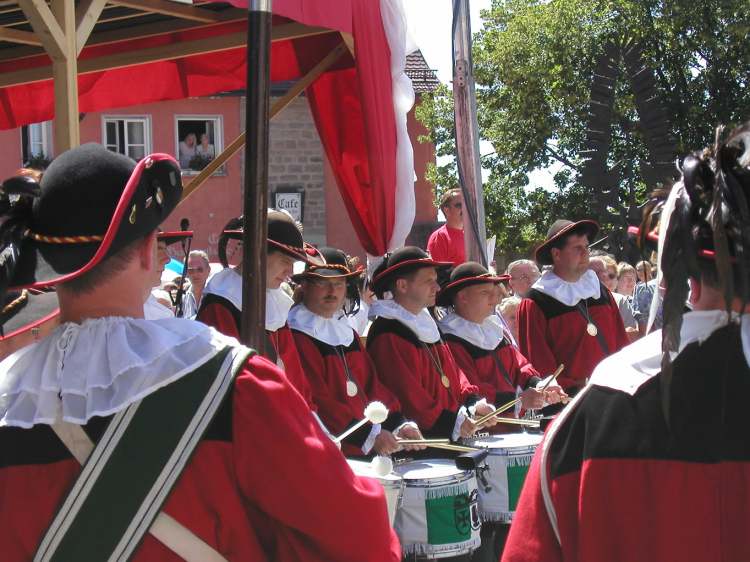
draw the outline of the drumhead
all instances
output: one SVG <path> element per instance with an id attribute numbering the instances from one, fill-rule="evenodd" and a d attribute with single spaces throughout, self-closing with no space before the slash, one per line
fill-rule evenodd
<path id="1" fill-rule="evenodd" d="M 358 476 L 366 476 L 378 480 L 385 486 L 399 486 L 402 479 L 400 475 L 393 472 L 384 476 L 377 475 L 370 462 L 352 459 L 347 459 L 347 462 L 354 473 Z"/>
<path id="2" fill-rule="evenodd" d="M 512 434 L 492 435 L 466 440 L 466 443 L 472 446 L 492 449 L 491 454 L 496 455 L 507 455 L 526 454 L 533 453 L 542 440 L 542 434 L 518 433 L 510 433 Z"/>
<path id="3" fill-rule="evenodd" d="M 412 461 L 395 467 L 393 471 L 401 476 L 408 485 L 418 485 L 419 482 L 430 482 L 434 484 L 439 484 L 441 480 L 449 481 L 462 481 L 469 478 L 473 475 L 473 471 L 466 471 L 458 469 L 455 465 L 455 461 L 448 459 L 435 459 L 433 460 L 426 460 Z"/>

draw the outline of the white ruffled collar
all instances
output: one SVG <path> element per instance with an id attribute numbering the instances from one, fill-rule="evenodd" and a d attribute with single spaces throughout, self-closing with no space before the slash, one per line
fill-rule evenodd
<path id="1" fill-rule="evenodd" d="M 214 356 L 228 344 L 238 344 L 234 340 L 201 323 L 177 318 L 150 320 L 117 317 L 84 320 L 83 324 L 65 323 L 57 328 L 46 338 L 13 354 L 0 363 L 0 426 L 31 427 L 36 424 L 52 424 L 58 419 L 77 424 L 86 424 L 91 417 L 111 415 L 196 369 Z"/>
<path id="2" fill-rule="evenodd" d="M 374 300 L 370 306 L 369 314 L 369 318 L 372 319 L 379 317 L 396 320 L 400 322 L 413 331 L 420 341 L 427 343 L 434 343 L 440 340 L 440 334 L 436 323 L 425 307 L 418 315 L 414 315 L 392 299 Z"/>
<path id="3" fill-rule="evenodd" d="M 534 284 L 532 288 L 537 290 L 554 298 L 567 306 L 575 306 L 579 301 L 591 298 L 599 299 L 601 293 L 601 285 L 599 279 L 593 270 L 588 270 L 583 274 L 579 280 L 573 283 L 565 281 L 559 277 L 551 270 L 547 270 L 542 275 Z"/>
<path id="4" fill-rule="evenodd" d="M 495 349 L 504 338 L 504 330 L 500 319 L 497 315 L 493 314 L 489 316 L 480 324 L 470 321 L 455 313 L 455 311 L 451 311 L 444 318 L 439 321 L 439 325 L 442 332 L 447 334 L 451 334 L 464 340 L 482 349 L 490 351 Z"/>
<path id="5" fill-rule="evenodd" d="M 316 314 L 311 311 L 302 303 L 291 308 L 288 316 L 288 320 L 290 328 L 300 331 L 315 339 L 332 346 L 343 346 L 348 347 L 352 342 L 354 338 L 354 331 L 346 317 L 334 318 L 326 318 Z"/>
<path id="6" fill-rule="evenodd" d="M 635 393 L 639 387 L 661 371 L 662 351 L 662 330 L 657 330 L 633 343 L 617 353 L 603 360 L 597 367 L 592 375 L 590 382 L 597 385 L 615 389 L 631 394 Z M 726 311 L 716 310 L 688 312 L 684 315 L 680 333 L 679 353 L 673 355 L 673 359 L 689 344 L 706 340 L 713 332 L 729 323 L 730 317 Z M 750 313 L 741 316 L 741 339 L 746 362 L 750 366 Z"/>
<path id="7" fill-rule="evenodd" d="M 239 273 L 233 268 L 226 268 L 213 275 L 204 289 L 204 294 L 212 294 L 228 299 L 237 310 L 242 310 L 242 279 Z M 265 325 L 266 330 L 275 332 L 286 324 L 289 311 L 293 304 L 292 298 L 288 296 L 283 289 L 266 289 L 266 302 Z"/>

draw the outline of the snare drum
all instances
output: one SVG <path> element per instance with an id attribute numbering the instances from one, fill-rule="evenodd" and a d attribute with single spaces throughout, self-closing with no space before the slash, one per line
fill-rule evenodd
<path id="1" fill-rule="evenodd" d="M 402 480 L 401 476 L 392 472 L 385 476 L 380 476 L 375 473 L 370 462 L 351 459 L 347 459 L 348 464 L 354 473 L 358 476 L 362 476 L 371 478 L 379 482 L 384 489 L 387 505 L 389 520 L 392 527 L 394 526 L 394 521 L 396 512 L 400 499 L 402 491 Z"/>
<path id="2" fill-rule="evenodd" d="M 511 434 L 495 435 L 464 440 L 467 445 L 489 449 L 487 463 L 489 470 L 483 474 L 488 486 L 484 485 L 480 477 L 479 494 L 479 504 L 481 517 L 485 521 L 495 521 L 508 523 L 512 521 L 520 493 L 534 453 L 542 438 L 540 434 L 515 433 Z"/>
<path id="3" fill-rule="evenodd" d="M 395 467 L 394 471 L 403 478 L 404 486 L 401 502 L 397 511 L 394 527 L 400 539 L 404 555 L 415 554 L 428 559 L 443 558 L 468 554 L 480 546 L 480 524 L 476 475 L 473 471 L 464 471 L 456 468 L 454 460 L 441 459 L 410 462 Z"/>

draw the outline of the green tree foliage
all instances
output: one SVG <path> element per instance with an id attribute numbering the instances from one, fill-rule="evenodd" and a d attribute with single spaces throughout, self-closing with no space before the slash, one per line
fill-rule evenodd
<path id="1" fill-rule="evenodd" d="M 548 225 L 557 217 L 579 218 L 592 215 L 591 202 L 597 193 L 579 184 L 578 178 L 584 163 L 581 153 L 586 137 L 589 100 L 595 65 L 608 43 L 636 42 L 643 50 L 644 63 L 656 74 L 658 93 L 667 105 L 678 155 L 710 144 L 716 123 L 739 123 L 750 118 L 750 40 L 750 2 L 744 0 L 604 0 L 494 0 L 491 9 L 483 12 L 484 28 L 474 39 L 474 65 L 478 99 L 478 116 L 482 138 L 492 144 L 495 154 L 484 157 L 483 166 L 491 172 L 484 189 L 488 232 L 498 234 L 498 247 L 510 257 L 524 255 L 544 236 Z M 624 71 L 617 82 L 611 146 L 606 163 L 620 175 L 619 209 L 611 210 L 624 219 L 613 223 L 610 216 L 594 216 L 607 228 L 614 228 L 641 204 L 649 190 L 640 173 L 647 155 L 634 97 Z M 452 97 L 448 88 L 442 88 L 424 99 L 417 116 L 427 127 L 440 155 L 453 155 Z M 560 166 L 553 190 L 529 187 L 526 173 L 555 164 Z M 457 185 L 454 163 L 429 169 L 427 178 L 442 189 Z"/>

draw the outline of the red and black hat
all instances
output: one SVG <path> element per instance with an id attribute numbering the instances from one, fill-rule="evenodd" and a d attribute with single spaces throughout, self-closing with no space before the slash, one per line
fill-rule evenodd
<path id="1" fill-rule="evenodd" d="M 7 340 L 36 327 L 59 315 L 59 306 L 57 296 L 54 291 L 44 292 L 31 289 L 25 289 L 18 291 L 12 291 L 5 294 L 2 299 L 2 307 L 0 311 L 0 323 L 1 327 L 0 340 Z"/>
<path id="2" fill-rule="evenodd" d="M 591 242 L 599 231 L 599 225 L 595 221 L 586 219 L 575 222 L 564 219 L 558 219 L 552 225 L 548 231 L 546 240 L 536 249 L 535 256 L 536 261 L 542 265 L 552 265 L 551 249 L 555 242 L 567 236 L 574 234 L 585 234 Z"/>
<path id="3" fill-rule="evenodd" d="M 91 143 L 67 151 L 58 156 L 46 170 L 40 183 L 38 192 L 31 205 L 29 197 L 21 197 L 4 212 L 0 232 L 3 242 L 3 253 L 12 257 L 13 264 L 3 263 L 6 286 L 18 288 L 27 287 L 41 288 L 71 280 L 88 271 L 130 243 L 150 234 L 168 217 L 181 198 L 182 186 L 179 166 L 172 156 L 164 154 L 151 154 L 137 163 L 125 156 L 108 150 L 100 145 Z"/>
<path id="4" fill-rule="evenodd" d="M 194 233 L 193 231 L 163 231 L 158 233 L 157 237 L 159 241 L 162 241 L 168 246 L 185 241 L 192 238 Z"/>
<path id="5" fill-rule="evenodd" d="M 479 263 L 475 262 L 466 262 L 453 268 L 448 279 L 443 285 L 437 295 L 436 305 L 446 307 L 452 305 L 454 296 L 462 289 L 473 285 L 488 283 L 497 284 L 506 281 L 510 279 L 510 275 L 493 275 L 483 266 Z"/>
<path id="6" fill-rule="evenodd" d="M 292 217 L 285 212 L 269 209 L 267 218 L 268 240 L 267 252 L 279 251 L 295 259 L 306 262 L 316 257 L 317 251 L 312 249 L 303 240 L 302 234 Z M 244 230 L 244 218 L 241 216 L 236 219 L 232 219 L 222 233 L 223 239 L 242 239 Z"/>
<path id="7" fill-rule="evenodd" d="M 426 251 L 414 246 L 404 246 L 387 255 L 375 271 L 374 271 L 370 285 L 374 292 L 379 296 L 381 296 L 389 282 L 397 275 L 402 275 L 407 274 L 422 268 L 429 267 L 441 269 L 446 269 L 452 267 L 452 262 L 435 261 Z"/>
<path id="8" fill-rule="evenodd" d="M 365 272 L 362 266 L 352 270 L 349 266 L 348 260 L 346 254 L 341 250 L 329 247 L 318 248 L 319 255 L 326 263 L 313 263 L 308 261 L 304 271 L 291 277 L 296 284 L 306 279 L 325 278 L 355 278 L 360 276 Z"/>

